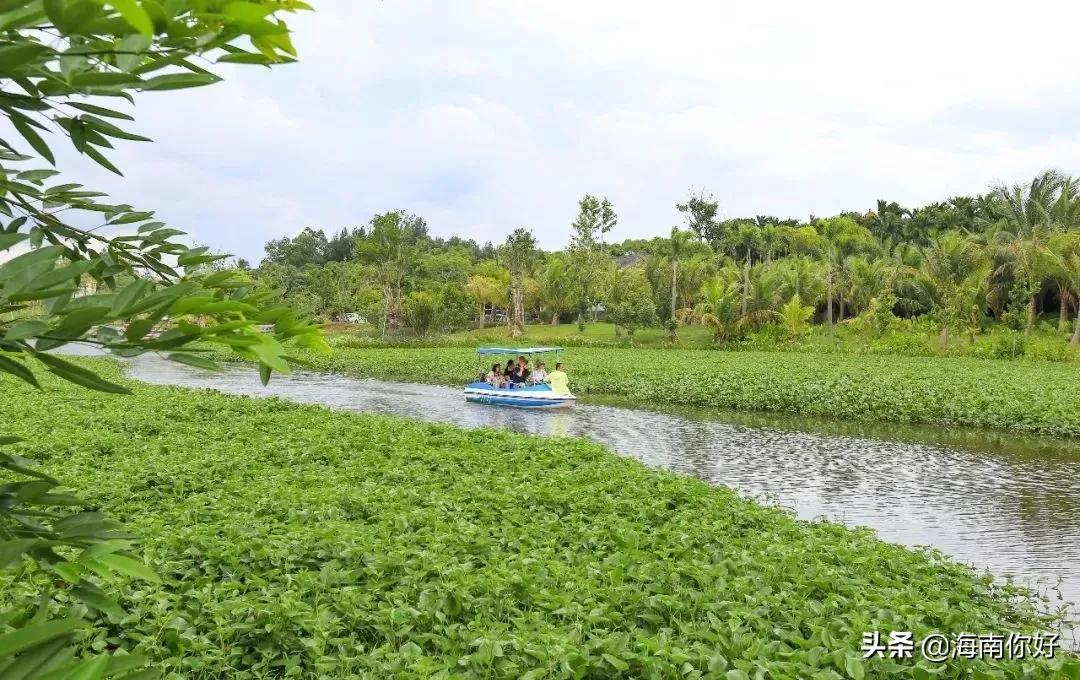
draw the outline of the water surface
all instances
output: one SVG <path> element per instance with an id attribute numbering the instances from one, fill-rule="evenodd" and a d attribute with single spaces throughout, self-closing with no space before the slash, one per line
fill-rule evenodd
<path id="1" fill-rule="evenodd" d="M 790 507 L 802 518 L 822 517 L 875 528 L 882 539 L 910 545 L 930 545 L 966 562 L 1041 589 L 1072 602 L 1080 601 L 1080 445 L 1074 442 L 953 429 L 849 424 L 817 419 L 722 413 L 701 409 L 648 410 L 585 402 L 566 410 L 531 411 L 466 403 L 459 388 L 382 381 L 312 373 L 277 375 L 264 387 L 251 367 L 231 367 L 214 375 L 148 355 L 130 361 L 128 375 L 147 382 L 218 390 L 226 393 L 278 397 L 346 410 L 399 415 L 469 427 L 492 426 L 537 434 L 585 436 L 647 463 L 736 488 L 746 494 Z"/>

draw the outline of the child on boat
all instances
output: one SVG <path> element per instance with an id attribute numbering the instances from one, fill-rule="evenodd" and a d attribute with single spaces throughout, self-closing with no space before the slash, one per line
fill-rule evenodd
<path id="1" fill-rule="evenodd" d="M 532 384 L 539 384 L 544 383 L 548 375 L 545 368 L 545 364 L 541 361 L 535 361 L 535 368 L 532 373 L 531 380 Z"/>

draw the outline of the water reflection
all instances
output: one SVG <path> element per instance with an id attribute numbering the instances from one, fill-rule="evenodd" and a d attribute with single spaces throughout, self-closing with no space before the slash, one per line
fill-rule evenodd
<path id="1" fill-rule="evenodd" d="M 1027 583 L 1063 580 L 1061 591 L 1069 601 L 1080 600 L 1080 446 L 1059 442 L 1002 435 L 909 427 L 878 427 L 893 439 L 881 439 L 871 426 L 816 423 L 783 418 L 710 413 L 700 410 L 650 411 L 584 402 L 567 411 L 529 411 L 465 403 L 459 389 L 316 374 L 277 376 L 264 388 L 251 369 L 233 368 L 221 374 L 210 374 L 147 355 L 131 362 L 129 375 L 153 383 L 211 388 L 229 393 L 279 397 L 341 409 L 401 415 L 471 427 L 490 426 L 546 435 L 589 437 L 644 462 L 736 488 L 752 496 L 773 499 L 807 518 L 823 516 L 853 524 L 874 527 L 882 538 L 910 545 L 930 545 L 963 560 Z"/>

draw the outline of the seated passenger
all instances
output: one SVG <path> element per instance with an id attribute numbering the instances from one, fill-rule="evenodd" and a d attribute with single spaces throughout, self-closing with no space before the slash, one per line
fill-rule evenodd
<path id="1" fill-rule="evenodd" d="M 487 383 L 493 386 L 498 386 L 502 381 L 502 377 L 500 367 L 498 363 L 497 363 L 492 366 L 485 379 Z"/>
<path id="2" fill-rule="evenodd" d="M 516 387 L 522 387 L 527 384 L 531 373 L 528 368 L 526 359 L 523 355 L 518 358 L 517 364 L 512 371 L 510 378 L 511 383 Z"/>
<path id="3" fill-rule="evenodd" d="M 540 384 L 544 382 L 547 376 L 545 365 L 542 361 L 537 361 L 535 365 L 535 369 L 532 373 L 531 380 L 532 384 Z"/>
<path id="4" fill-rule="evenodd" d="M 564 363 L 556 363 L 555 369 L 547 377 L 546 382 L 551 385 L 552 391 L 557 394 L 571 394 L 568 385 L 568 376 L 563 370 Z"/>

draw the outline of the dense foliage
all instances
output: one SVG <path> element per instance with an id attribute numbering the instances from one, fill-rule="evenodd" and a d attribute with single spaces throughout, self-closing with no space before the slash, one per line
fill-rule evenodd
<path id="1" fill-rule="evenodd" d="M 1080 436 L 1080 365 L 1027 362 L 1003 362 L 972 359 L 836 354 L 807 355 L 795 352 L 717 352 L 704 350 L 577 348 L 565 351 L 573 392 L 620 395 L 644 402 L 828 416 L 853 420 L 872 420 L 1000 428 L 1053 435 Z M 352 347 L 339 345 L 330 356 L 313 358 L 313 364 L 321 369 L 387 379 L 461 384 L 479 370 L 475 355 L 465 347 Z"/>
<path id="2" fill-rule="evenodd" d="M 29 442 L 18 448 L 87 491 L 91 502 L 144 537 L 147 561 L 162 580 L 124 587 L 120 601 L 128 611 L 81 635 L 79 643 L 146 653 L 178 680 L 221 678 L 679 677 L 774 678 L 1034 678 L 1052 675 L 1048 663 L 953 660 L 940 665 L 861 658 L 861 635 L 870 630 L 1009 632 L 1031 630 L 1038 625 L 1030 599 L 942 556 L 878 542 L 869 531 L 794 520 L 788 513 L 738 498 L 735 492 L 648 468 L 584 440 L 539 438 L 495 430 L 467 431 L 448 426 L 172 388 L 133 386 L 133 398 L 87 393 L 52 380 L 43 394 L 24 387 L 0 404 L 0 419 Z M 28 609 L 36 607 L 32 589 L 4 584 L 2 599 Z M 48 422 L 37 416 L 44 408 L 55 414 Z"/>
<path id="3" fill-rule="evenodd" d="M 127 389 L 49 351 L 76 340 L 91 342 L 122 356 L 157 350 L 176 361 L 212 368 L 215 364 L 198 353 L 179 351 L 200 340 L 226 347 L 259 364 L 265 381 L 272 370 L 289 371 L 286 342 L 310 348 L 325 347 L 315 327 L 255 288 L 249 276 L 207 266 L 219 259 L 205 247 L 191 247 L 175 239 L 183 233 L 155 219 L 153 212 L 108 202 L 103 194 L 59 179 L 50 133 L 110 171 L 120 172 L 107 156 L 116 140 L 149 141 L 125 128 L 133 118 L 126 110 L 137 92 L 206 86 L 220 79 L 205 67 L 216 62 L 271 65 L 292 60 L 295 53 L 283 15 L 309 6 L 299 0 L 232 1 L 216 0 L 122 1 L 26 0 L 0 3 L 0 115 L 9 125 L 0 144 L 0 374 L 6 401 L 16 380 L 38 388 L 42 370 L 93 390 L 124 393 Z M 118 617 L 122 612 L 97 584 L 114 572 L 145 579 L 155 578 L 133 551 L 134 536 L 100 513 L 82 509 L 78 498 L 59 489 L 64 474 L 54 477 L 35 469 L 30 461 L 7 452 L 16 441 L 4 419 L 0 438 L 0 568 L 21 575 L 37 567 L 50 574 L 36 582 L 36 609 L 0 610 L 0 677 L 27 680 L 40 678 L 92 680 L 103 677 L 145 678 L 154 674 L 138 658 L 115 655 L 110 644 L 101 644 L 76 659 L 70 644 L 77 632 L 105 616 Z M 39 404 L 36 415 L 43 423 L 55 416 L 52 408 Z"/>
<path id="4" fill-rule="evenodd" d="M 510 266 L 492 248 L 456 238 L 445 242 L 422 234 L 410 242 L 414 258 L 394 261 L 393 272 L 405 289 L 428 292 L 443 304 L 431 327 L 411 329 L 419 335 L 505 321 L 520 336 L 522 315 L 556 324 L 572 313 L 581 325 L 605 315 L 621 331 L 624 317 L 635 327 L 662 322 L 673 341 L 687 324 L 709 327 L 717 343 L 737 339 L 767 324 L 781 324 L 797 337 L 809 323 L 821 323 L 832 335 L 835 325 L 850 320 L 869 338 L 879 337 L 907 319 L 924 319 L 935 325 L 940 345 L 971 344 L 993 324 L 1031 333 L 1041 313 L 1053 314 L 1061 344 L 1080 345 L 1080 195 L 1076 181 L 1049 170 L 1025 185 L 999 186 L 985 195 L 908 210 L 881 200 L 874 210 L 803 221 L 762 216 L 721 220 L 717 200 L 701 192 L 676 205 L 688 228 L 671 230 L 670 236 L 610 243 L 604 239 L 619 223 L 611 200 L 586 195 L 579 203 L 566 250 L 536 255 Z M 320 231 L 307 229 L 295 238 L 271 242 L 257 276 L 265 285 L 287 288 L 295 302 L 331 319 L 356 309 L 385 335 L 397 330 L 393 308 L 379 302 L 378 288 L 387 260 L 372 263 L 362 257 L 378 239 L 382 215 L 366 227 L 342 232 L 330 240 Z M 625 286 L 626 276 L 647 286 Z"/>

